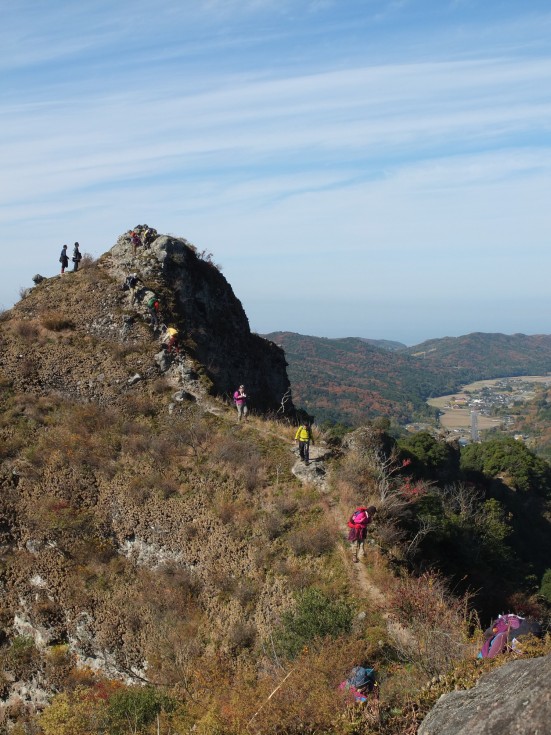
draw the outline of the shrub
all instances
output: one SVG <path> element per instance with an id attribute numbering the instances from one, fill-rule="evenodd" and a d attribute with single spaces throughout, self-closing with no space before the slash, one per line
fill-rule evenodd
<path id="1" fill-rule="evenodd" d="M 254 643 L 257 632 L 255 626 L 240 620 L 234 623 L 230 628 L 228 634 L 228 641 L 232 649 L 235 651 L 252 647 Z"/>
<path id="2" fill-rule="evenodd" d="M 84 253 L 80 262 L 79 267 L 80 268 L 89 268 L 97 263 L 97 261 L 92 255 L 88 253 Z"/>
<path id="3" fill-rule="evenodd" d="M 223 463 L 230 467 L 232 474 L 241 481 L 246 489 L 250 492 L 256 489 L 259 484 L 262 467 L 261 455 L 256 448 L 249 443 L 244 442 L 232 437 L 221 439 L 211 447 L 211 459 L 218 463 Z"/>
<path id="4" fill-rule="evenodd" d="M 324 523 L 319 525 L 298 529 L 289 534 L 288 542 L 295 554 L 299 555 L 304 555 L 309 554 L 315 556 L 319 556 L 323 554 L 328 553 L 333 549 L 335 535 L 333 529 Z"/>
<path id="5" fill-rule="evenodd" d="M 243 607 L 250 605 L 255 599 L 257 595 L 257 589 L 255 583 L 249 578 L 242 580 L 235 590 L 235 596 Z"/>
<path id="6" fill-rule="evenodd" d="M 110 735 L 145 734 L 151 732 L 149 726 L 156 721 L 160 724 L 159 715 L 174 710 L 174 702 L 150 687 L 138 688 L 125 688 L 113 682 L 98 682 L 94 687 L 78 687 L 71 693 L 64 692 L 55 696 L 51 703 L 39 717 L 39 724 L 44 735 L 92 735 L 92 733 L 110 733 Z"/>
<path id="7" fill-rule="evenodd" d="M 447 590 L 444 580 L 435 573 L 429 572 L 418 578 L 408 577 L 400 580 L 396 590 L 390 598 L 391 614 L 390 637 L 400 658 L 415 665 L 429 676 L 442 674 L 467 655 L 474 653 L 474 647 L 469 638 L 469 632 L 478 622 L 469 607 L 469 596 L 454 598 Z"/>
<path id="8" fill-rule="evenodd" d="M 5 668 L 14 674 L 18 678 L 28 678 L 38 664 L 39 658 L 39 653 L 32 638 L 25 636 L 17 636 L 12 641 L 11 645 L 3 656 Z"/>
<path id="9" fill-rule="evenodd" d="M 270 541 L 280 537 L 285 530 L 285 521 L 282 515 L 277 512 L 272 512 L 265 515 L 261 524 L 263 533 Z"/>
<path id="10" fill-rule="evenodd" d="M 153 722 L 166 704 L 166 698 L 161 696 L 157 691 L 150 687 L 122 689 L 112 695 L 109 699 L 106 716 L 107 731 L 112 735 L 127 735 L 127 733 L 136 733 L 143 732 L 145 727 Z"/>
<path id="11" fill-rule="evenodd" d="M 373 733 L 378 730 L 368 727 L 376 722 L 376 700 L 366 707 L 360 708 L 347 705 L 338 687 L 351 667 L 358 661 L 358 644 L 339 639 L 335 641 L 328 640 L 322 650 L 310 650 L 303 652 L 286 671 L 279 666 L 266 669 L 261 677 L 256 677 L 251 670 L 239 671 L 240 675 L 229 681 L 221 680 L 220 661 L 213 661 L 210 668 L 208 682 L 211 688 L 215 686 L 220 693 L 223 705 L 217 709 L 212 703 L 205 708 L 205 698 L 201 696 L 199 706 L 205 709 L 208 713 L 198 725 L 198 732 L 210 735 L 236 733 L 261 733 L 265 735 L 320 735 L 324 733 L 339 733 L 353 735 Z"/>
<path id="12" fill-rule="evenodd" d="M 38 336 L 39 332 L 38 328 L 36 324 L 28 321 L 20 321 L 16 323 L 15 330 L 18 336 L 19 336 L 26 342 L 33 342 Z"/>
<path id="13" fill-rule="evenodd" d="M 351 632 L 353 617 L 351 608 L 347 603 L 339 600 L 332 601 L 318 589 L 312 587 L 298 595 L 295 609 L 284 613 L 279 626 L 274 633 L 274 639 L 276 647 L 281 654 L 293 659 L 306 645 L 315 640 L 327 637 L 336 637 Z"/>
<path id="14" fill-rule="evenodd" d="M 95 726 L 99 724 L 105 705 L 101 699 L 96 699 L 89 695 L 89 690 L 80 687 L 71 693 L 62 692 L 56 695 L 50 704 L 39 717 L 39 724 L 44 735 L 84 735 L 98 731 Z"/>
<path id="15" fill-rule="evenodd" d="M 58 332 L 65 330 L 75 330 L 75 323 L 70 319 L 60 314 L 54 313 L 50 313 L 43 316 L 42 320 L 42 324 L 47 330 Z"/>
<path id="16" fill-rule="evenodd" d="M 519 442 L 511 438 L 501 438 L 478 444 L 472 444 L 461 449 L 461 469 L 468 473 L 482 473 L 490 477 L 507 476 L 512 486 L 519 491 L 536 493 L 543 496 L 551 494 L 551 468 L 547 462 L 534 454 L 523 442 Z"/>
<path id="17" fill-rule="evenodd" d="M 547 603 L 551 604 L 551 567 L 545 571 L 545 572 L 542 578 L 539 593 Z"/>

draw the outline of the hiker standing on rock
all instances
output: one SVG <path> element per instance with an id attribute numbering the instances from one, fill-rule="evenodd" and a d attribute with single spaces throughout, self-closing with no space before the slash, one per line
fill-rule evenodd
<path id="1" fill-rule="evenodd" d="M 244 385 L 240 385 L 238 389 L 235 392 L 233 396 L 237 411 L 238 417 L 238 423 L 243 417 L 246 421 L 248 412 L 247 401 L 247 397 Z"/>
<path id="2" fill-rule="evenodd" d="M 67 255 L 67 247 L 68 247 L 65 243 L 62 248 L 61 253 L 59 259 L 60 264 L 61 262 L 61 274 L 64 274 L 65 270 L 65 268 L 67 268 L 69 264 L 69 259 Z"/>
<path id="3" fill-rule="evenodd" d="M 137 248 L 141 246 L 142 244 L 141 240 L 137 232 L 133 231 L 130 232 L 130 237 L 132 245 L 133 250 L 133 254 L 135 257 L 137 250 Z"/>
<path id="4" fill-rule="evenodd" d="M 295 436 L 295 441 L 298 442 L 300 459 L 308 466 L 309 464 L 309 451 L 310 443 L 314 444 L 313 440 L 311 428 L 309 420 L 299 426 Z"/>
<path id="5" fill-rule="evenodd" d="M 358 558 L 360 547 L 362 548 L 363 554 L 365 557 L 365 541 L 367 534 L 368 525 L 372 522 L 374 516 L 377 511 L 375 506 L 364 507 L 360 505 L 352 514 L 349 519 L 347 524 L 350 530 L 348 536 L 348 540 L 354 544 L 354 562 L 359 562 Z"/>
<path id="6" fill-rule="evenodd" d="M 79 243 L 75 241 L 72 259 L 73 263 L 74 263 L 73 270 L 75 272 L 78 270 L 80 261 L 81 261 L 82 257 L 82 255 L 79 249 Z"/>

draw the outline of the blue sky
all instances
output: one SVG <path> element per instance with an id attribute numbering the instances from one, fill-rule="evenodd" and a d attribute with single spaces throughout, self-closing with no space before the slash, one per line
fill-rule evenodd
<path id="1" fill-rule="evenodd" d="M 0 124 L 2 267 L 0 274 L 0 304 L 9 308 L 35 273 L 54 275 L 61 245 L 79 240 L 82 250 L 97 256 L 111 247 L 121 233 L 142 221 L 211 251 L 244 306 L 254 331 L 288 330 L 328 337 L 351 336 L 394 339 L 413 344 L 428 338 L 479 331 L 550 333 L 551 213 L 551 5 L 544 1 L 454 0 L 86 0 L 18 0 L 3 7 L 0 35 Z"/>

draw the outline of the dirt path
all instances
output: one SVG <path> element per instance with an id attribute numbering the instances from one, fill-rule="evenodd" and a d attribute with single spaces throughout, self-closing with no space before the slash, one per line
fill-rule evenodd
<path id="1" fill-rule="evenodd" d="M 363 555 L 360 551 L 359 563 L 354 563 L 353 558 L 354 553 L 349 543 L 339 544 L 339 551 L 345 567 L 348 571 L 350 581 L 360 590 L 375 609 L 380 612 L 385 621 L 390 638 L 404 647 L 410 647 L 415 646 L 415 640 L 411 632 L 393 619 L 388 609 L 390 605 L 388 598 L 372 580 L 366 562 L 369 558 L 372 548 L 367 539 Z M 293 466 L 292 471 L 295 476 L 303 482 L 316 484 L 325 492 L 329 491 L 326 475 L 325 459 L 327 452 L 323 446 L 311 447 L 310 464 L 307 468 L 302 461 L 297 460 Z M 348 532 L 346 521 L 350 513 L 350 508 L 343 507 L 342 503 L 336 503 L 329 506 L 329 511 L 339 529 L 343 540 L 347 538 Z"/>

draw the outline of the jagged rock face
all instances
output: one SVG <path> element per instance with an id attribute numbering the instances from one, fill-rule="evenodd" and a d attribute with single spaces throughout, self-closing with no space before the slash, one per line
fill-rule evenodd
<path id="1" fill-rule="evenodd" d="M 240 384 L 245 384 L 251 407 L 262 411 L 278 408 L 289 387 L 284 354 L 281 348 L 251 332 L 246 314 L 228 282 L 213 263 L 199 257 L 187 240 L 160 235 L 148 248 L 133 255 L 127 238 L 122 237 L 109 253 L 110 268 L 122 277 L 133 269 L 139 274 L 144 285 L 160 296 L 163 309 L 170 313 L 170 317 L 192 347 L 194 359 L 202 366 L 216 394 L 230 396 Z M 287 402 L 287 411 L 292 406 Z"/>
<path id="2" fill-rule="evenodd" d="M 543 735 L 549 732 L 551 717 L 551 655 L 541 658 L 513 661 L 481 678 L 474 688 L 466 691 L 452 692 L 441 697 L 419 728 L 418 735 L 504 735 L 511 732 L 520 735 Z"/>

